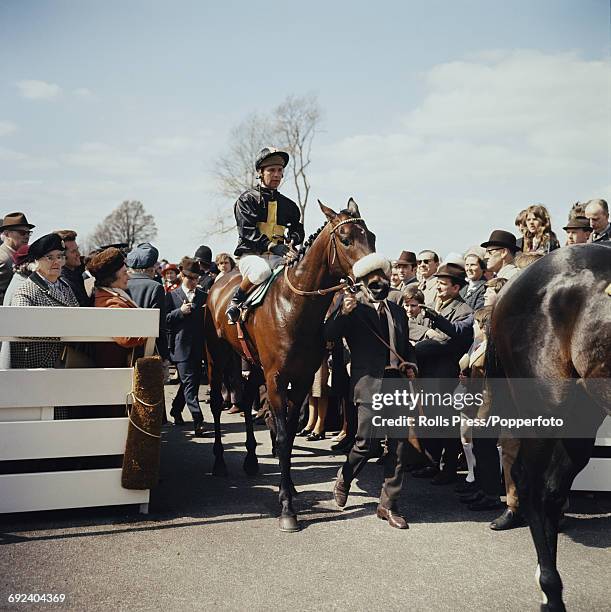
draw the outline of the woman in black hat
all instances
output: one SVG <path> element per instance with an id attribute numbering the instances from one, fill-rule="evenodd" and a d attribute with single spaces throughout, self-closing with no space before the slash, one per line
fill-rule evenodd
<path id="1" fill-rule="evenodd" d="M 40 238 L 30 245 L 28 255 L 29 260 L 34 262 L 35 270 L 23 284 L 15 290 L 10 302 L 10 306 L 78 307 L 79 303 L 68 284 L 59 277 L 65 260 L 63 241 L 59 235 L 51 233 Z M 34 342 L 11 342 L 11 368 L 51 368 L 57 365 L 65 344 L 53 338 L 42 338 Z M 56 409 L 56 418 L 58 418 L 58 412 L 62 409 Z"/>

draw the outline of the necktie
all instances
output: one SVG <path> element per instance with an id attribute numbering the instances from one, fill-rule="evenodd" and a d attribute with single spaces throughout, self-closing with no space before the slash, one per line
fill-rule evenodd
<path id="1" fill-rule="evenodd" d="M 390 345 L 390 339 L 389 332 L 388 321 L 385 304 L 381 302 L 378 313 L 380 322 L 381 331 L 380 335 L 387 344 Z M 390 352 L 389 348 L 385 346 L 385 366 L 390 365 Z"/>

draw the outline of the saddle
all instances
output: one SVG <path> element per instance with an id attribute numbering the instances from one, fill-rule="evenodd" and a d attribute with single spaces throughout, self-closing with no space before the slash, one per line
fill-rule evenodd
<path id="1" fill-rule="evenodd" d="M 261 305 L 272 284 L 278 276 L 282 273 L 285 266 L 282 264 L 277 266 L 267 280 L 253 290 L 248 296 L 241 307 L 241 321 L 244 322 L 247 318 L 250 311 Z"/>

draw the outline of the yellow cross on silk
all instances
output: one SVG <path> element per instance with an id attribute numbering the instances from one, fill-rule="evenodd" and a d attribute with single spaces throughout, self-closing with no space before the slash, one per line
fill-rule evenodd
<path id="1" fill-rule="evenodd" d="M 261 233 L 265 235 L 275 244 L 283 242 L 284 236 L 285 226 L 277 224 L 277 201 L 269 201 L 268 203 L 267 218 L 265 222 L 258 222 L 257 227 Z"/>

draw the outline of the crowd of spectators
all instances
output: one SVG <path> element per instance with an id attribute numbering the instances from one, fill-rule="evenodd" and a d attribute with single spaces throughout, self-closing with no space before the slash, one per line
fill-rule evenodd
<path id="1" fill-rule="evenodd" d="M 203 435 L 204 425 L 198 394 L 200 383 L 205 381 L 203 316 L 207 293 L 215 280 L 232 271 L 237 264 L 229 253 L 219 253 L 213 261 L 211 248 L 203 245 L 177 263 L 160 260 L 158 249 L 146 242 L 129 249 L 123 244 L 109 245 L 82 256 L 74 230 L 58 230 L 29 242 L 35 228 L 21 211 L 5 215 L 0 226 L 0 304 L 7 306 L 56 306 L 120 308 L 156 308 L 161 312 L 157 351 L 166 366 L 175 365 L 180 383 L 170 413 L 177 425 L 183 424 L 182 412 L 185 405 L 191 413 L 196 437 Z M 562 248 L 546 208 L 539 204 L 527 207 L 516 216 L 517 235 L 497 228 L 462 253 L 450 253 L 443 258 L 432 248 L 417 253 L 405 249 L 393 263 L 390 279 L 393 299 L 405 309 L 409 325 L 409 339 L 417 351 L 420 377 L 461 380 L 482 375 L 486 323 L 502 287 L 524 267 L 554 250 L 584 243 L 611 244 L 608 205 L 603 199 L 573 205 L 563 229 L 566 235 Z M 495 474 L 477 480 L 477 450 L 468 430 L 453 438 L 424 441 L 424 452 L 411 465 L 415 477 L 430 478 L 433 485 L 445 485 L 455 482 L 460 454 L 466 462 L 467 480 L 458 484 L 458 491 L 473 510 L 500 507 L 498 491 L 485 486 L 486 478 L 495 481 Z M 309 443 L 325 439 L 329 389 L 338 384 L 347 358 L 345 349 L 330 346 L 334 365 L 330 377 L 326 359 L 318 372 L 309 402 L 309 413 L 300 433 Z M 65 367 L 70 348 L 53 338 L 41 338 L 31 342 L 4 342 L 0 352 L 0 368 Z M 145 342 L 145 338 L 114 338 L 112 343 L 96 343 L 88 356 L 97 367 L 124 367 L 132 364 Z M 505 529 L 518 525 L 520 519 L 515 489 L 507 472 L 517 451 L 515 440 L 501 440 L 501 452 L 507 490 L 507 509 L 493 528 Z M 346 450 L 354 440 L 354 420 L 350 414 L 350 397 L 340 402 L 344 425 L 335 440 L 335 450 Z M 251 409 L 240 405 L 239 383 L 232 374 L 225 379 L 225 407 L 233 413 Z M 56 418 L 69 418 L 67 411 L 56 408 Z M 479 460 L 495 449 L 482 448 Z"/>

